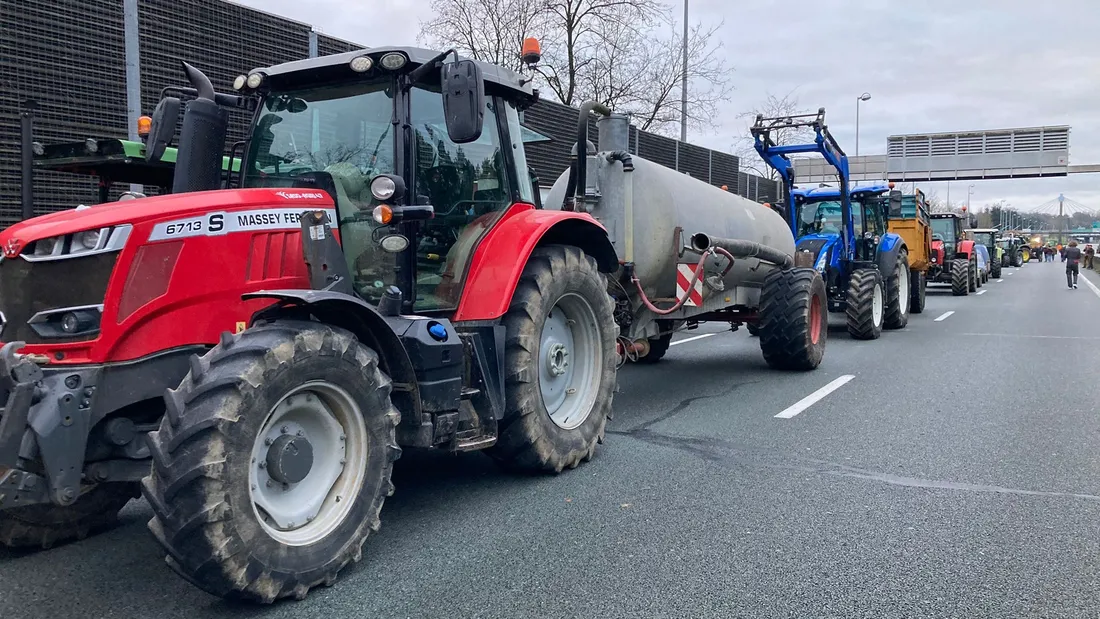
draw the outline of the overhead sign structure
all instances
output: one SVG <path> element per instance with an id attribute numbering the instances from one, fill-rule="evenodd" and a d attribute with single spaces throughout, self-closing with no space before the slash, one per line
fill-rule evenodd
<path id="1" fill-rule="evenodd" d="M 908 181 L 968 180 L 1065 176 L 1069 171 L 1069 125 L 951 133 L 897 135 L 887 138 L 886 175 L 889 180 Z"/>

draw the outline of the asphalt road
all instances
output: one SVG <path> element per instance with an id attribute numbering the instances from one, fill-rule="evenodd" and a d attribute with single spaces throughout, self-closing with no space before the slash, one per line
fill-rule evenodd
<path id="1" fill-rule="evenodd" d="M 952 297 L 947 289 L 929 292 L 926 314 L 913 316 L 908 327 L 873 342 L 852 341 L 834 316 L 825 361 L 814 373 L 782 374 L 765 368 L 755 339 L 742 331 L 688 340 L 715 328 L 684 333 L 660 365 L 622 370 L 611 435 L 593 462 L 556 477 L 518 477 L 502 473 L 483 455 L 410 454 L 397 463 L 397 493 L 383 509 L 383 530 L 367 543 L 364 561 L 345 572 L 335 587 L 314 592 L 306 600 L 259 607 L 227 603 L 196 590 L 172 574 L 144 526 L 151 511 L 138 501 L 124 510 L 122 526 L 92 539 L 33 555 L 0 554 L 0 616 L 22 619 L 76 617 L 262 617 L 294 619 L 364 617 L 1096 617 L 1100 606 L 1100 356 L 1100 290 L 1066 290 L 1061 264 L 1033 264 L 1006 272 L 979 296 Z M 820 388 L 846 375 L 853 378 L 791 418 L 774 417 Z"/>

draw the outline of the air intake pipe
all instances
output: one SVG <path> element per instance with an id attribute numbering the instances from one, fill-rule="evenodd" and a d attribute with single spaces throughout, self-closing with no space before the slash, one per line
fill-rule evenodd
<path id="1" fill-rule="evenodd" d="M 690 239 L 690 244 L 693 249 L 702 252 L 713 247 L 719 248 L 728 252 L 736 258 L 747 258 L 754 257 L 777 265 L 784 269 L 790 269 L 794 263 L 791 256 L 774 248 L 751 241 L 739 239 L 730 239 L 710 236 L 704 233 L 696 233 Z"/>

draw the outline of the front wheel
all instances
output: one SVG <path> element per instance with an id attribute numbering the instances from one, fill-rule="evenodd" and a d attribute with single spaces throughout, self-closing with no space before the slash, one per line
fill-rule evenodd
<path id="1" fill-rule="evenodd" d="M 884 325 L 885 329 L 900 329 L 906 326 L 909 318 L 910 308 L 910 283 L 909 278 L 910 274 L 907 251 L 901 250 L 898 254 L 894 270 L 891 274 L 886 286 L 888 295 L 885 312 Z"/>
<path id="2" fill-rule="evenodd" d="M 47 549 L 58 543 L 82 539 L 94 532 L 109 528 L 116 523 L 118 512 L 132 499 L 140 496 L 139 485 L 133 482 L 99 484 L 88 489 L 71 505 L 36 504 L 0 511 L 0 545 L 12 548 L 38 548 Z"/>
<path id="3" fill-rule="evenodd" d="M 505 370 L 506 411 L 498 429 L 498 441 L 488 453 L 507 467 L 519 470 L 558 472 L 592 458 L 597 444 L 603 440 L 606 424 L 610 417 L 617 362 L 615 343 L 618 330 L 606 284 L 594 260 L 577 247 L 553 245 L 536 249 L 525 267 L 504 320 L 506 331 Z"/>
<path id="4" fill-rule="evenodd" d="M 910 311 L 914 314 L 919 314 L 924 311 L 926 299 L 927 273 L 922 271 L 911 271 Z"/>
<path id="5" fill-rule="evenodd" d="M 990 274 L 991 279 L 1000 279 L 1002 276 L 1002 263 L 998 262 L 994 264 Z"/>
<path id="6" fill-rule="evenodd" d="M 790 370 L 810 370 L 816 368 L 822 360 L 828 333 L 828 311 L 826 287 L 820 273 L 811 268 L 795 268 L 770 273 L 762 286 L 758 330 L 761 349 L 766 363 L 775 369 Z"/>
<path id="7" fill-rule="evenodd" d="M 847 299 L 846 319 L 848 331 L 853 338 L 863 340 L 872 340 L 880 337 L 883 325 L 884 309 L 883 279 L 877 269 L 857 269 L 851 273 Z"/>
<path id="8" fill-rule="evenodd" d="M 969 292 L 969 283 L 970 279 L 969 262 L 963 259 L 957 259 L 952 261 L 951 268 L 951 278 L 952 292 L 953 296 L 966 296 Z"/>
<path id="9" fill-rule="evenodd" d="M 259 325 L 229 336 L 200 359 L 195 356 L 180 388 L 166 392 L 166 416 L 148 439 L 154 468 L 141 487 L 154 512 L 148 527 L 167 553 L 167 563 L 185 578 L 210 594 L 267 603 L 290 595 L 302 599 L 316 585 L 333 583 L 342 567 L 361 558 L 363 542 L 380 526 L 379 515 L 385 498 L 393 493 L 391 470 L 400 453 L 394 437 L 399 414 L 390 401 L 391 381 L 380 369 L 378 356 L 347 331 L 315 322 L 289 321 Z"/>

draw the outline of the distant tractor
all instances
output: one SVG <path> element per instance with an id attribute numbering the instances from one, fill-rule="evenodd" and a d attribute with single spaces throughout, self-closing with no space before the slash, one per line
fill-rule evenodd
<path id="1" fill-rule="evenodd" d="M 964 296 L 978 289 L 980 280 L 976 253 L 973 248 L 973 241 L 965 239 L 965 217 L 954 213 L 935 213 L 930 216 L 932 231 L 932 253 L 928 279 L 930 283 L 950 283 L 953 296 Z"/>
<path id="2" fill-rule="evenodd" d="M 883 329 L 900 329 L 907 325 L 910 309 L 910 269 L 905 241 L 899 235 L 887 231 L 885 220 L 887 204 L 882 194 L 888 187 L 850 188 L 848 158 L 828 130 L 824 119 L 825 109 L 821 108 L 818 113 L 771 118 L 758 115 L 751 129 L 756 150 L 767 164 L 778 172 L 785 183 L 787 199 L 786 218 L 796 242 L 796 264 L 810 266 L 824 274 L 829 297 L 829 311 L 845 312 L 849 334 L 856 339 L 877 339 Z M 796 188 L 793 165 L 788 154 L 818 153 L 836 170 L 838 187 Z M 816 136 L 810 144 L 777 144 L 772 132 L 794 127 L 810 127 Z"/>
<path id="3" fill-rule="evenodd" d="M 918 188 L 913 194 L 903 195 L 900 191 L 893 188 L 895 184 L 889 183 L 889 197 L 888 230 L 902 237 L 909 252 L 910 277 L 910 313 L 922 313 L 925 306 L 927 281 L 932 264 L 932 236 L 928 206 L 924 194 Z"/>
<path id="4" fill-rule="evenodd" d="M 977 244 L 985 247 L 989 255 L 989 276 L 994 279 L 1001 279 L 1005 251 L 997 242 L 998 229 L 986 228 L 983 229 L 973 229 L 967 230 L 967 236 Z"/>
<path id="5" fill-rule="evenodd" d="M 1009 267 L 1020 267 L 1025 262 L 1024 257 L 1024 242 L 1019 237 L 1011 236 L 997 238 L 996 243 L 1001 250 L 1002 262 L 1002 266 Z"/>

